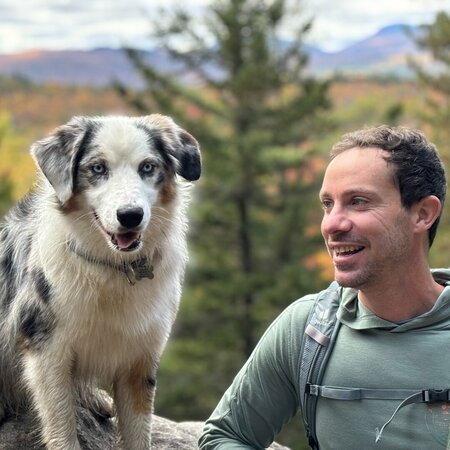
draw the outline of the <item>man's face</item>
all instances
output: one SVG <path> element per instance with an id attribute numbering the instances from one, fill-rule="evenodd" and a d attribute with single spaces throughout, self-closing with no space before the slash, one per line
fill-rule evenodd
<path id="1" fill-rule="evenodd" d="M 354 148 L 345 151 L 334 158 L 327 168 L 320 193 L 320 197 L 324 212 L 321 229 L 327 248 L 335 266 L 335 278 L 341 285 L 361 289 L 382 283 L 389 283 L 390 277 L 397 277 L 400 265 L 407 265 L 411 254 L 411 244 L 413 235 L 411 214 L 401 205 L 400 191 L 394 182 L 393 168 L 384 159 L 389 153 L 377 148 Z"/>

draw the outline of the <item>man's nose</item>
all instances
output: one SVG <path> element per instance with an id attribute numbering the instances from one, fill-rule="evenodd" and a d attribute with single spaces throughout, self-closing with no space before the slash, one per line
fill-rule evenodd
<path id="1" fill-rule="evenodd" d="M 348 232 L 352 229 L 352 223 L 350 219 L 343 209 L 335 206 L 329 211 L 325 212 L 321 225 L 321 229 L 322 235 L 330 236 L 330 235 Z"/>

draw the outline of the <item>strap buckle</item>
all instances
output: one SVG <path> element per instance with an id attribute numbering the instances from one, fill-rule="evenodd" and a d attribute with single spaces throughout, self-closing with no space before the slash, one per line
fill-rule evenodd
<path id="1" fill-rule="evenodd" d="M 311 384 L 312 383 L 307 383 L 305 386 L 305 394 L 315 396 L 319 396 L 320 394 L 320 386 Z"/>
<path id="2" fill-rule="evenodd" d="M 423 402 L 428 403 L 444 402 L 448 402 L 450 399 L 449 393 L 450 391 L 449 389 L 426 389 L 428 390 L 423 390 L 422 393 Z"/>

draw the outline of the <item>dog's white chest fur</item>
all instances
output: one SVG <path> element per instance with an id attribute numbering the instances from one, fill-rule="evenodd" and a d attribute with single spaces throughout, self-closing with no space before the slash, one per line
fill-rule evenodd
<path id="1" fill-rule="evenodd" d="M 44 272 L 54 287 L 53 304 L 58 304 L 56 313 L 61 324 L 61 335 L 57 342 L 67 346 L 67 351 L 73 353 L 74 367 L 74 374 L 81 378 L 98 378 L 107 383 L 111 382 L 118 367 L 127 369 L 142 355 L 160 354 L 166 342 L 177 313 L 181 287 L 181 280 L 187 256 L 185 246 L 181 239 L 168 239 L 159 243 L 158 258 L 153 258 L 155 251 L 148 252 L 148 265 L 152 265 L 153 279 L 144 278 L 131 285 L 125 273 L 112 267 L 89 261 L 70 250 L 61 237 L 60 247 L 64 256 L 57 256 L 50 246 L 39 245 Z M 51 230 L 47 227 L 40 235 L 45 240 L 58 235 L 55 229 Z M 68 270 L 61 271 L 55 260 L 64 259 Z M 182 235 L 182 229 L 176 230 L 176 220 L 170 224 L 169 229 L 178 235 Z M 54 224 L 66 221 L 66 218 L 54 217 Z M 95 235 L 91 246 L 95 249 L 95 239 L 99 237 Z M 69 302 L 67 292 L 71 293 Z"/>

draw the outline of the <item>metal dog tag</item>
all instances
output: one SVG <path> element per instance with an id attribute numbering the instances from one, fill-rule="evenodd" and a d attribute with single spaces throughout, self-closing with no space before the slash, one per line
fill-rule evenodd
<path id="1" fill-rule="evenodd" d="M 141 280 L 141 279 L 145 278 L 154 279 L 153 266 L 149 264 L 147 258 L 142 259 L 134 262 L 125 266 L 125 273 L 128 281 L 131 285 L 135 285 L 137 281 Z"/>

